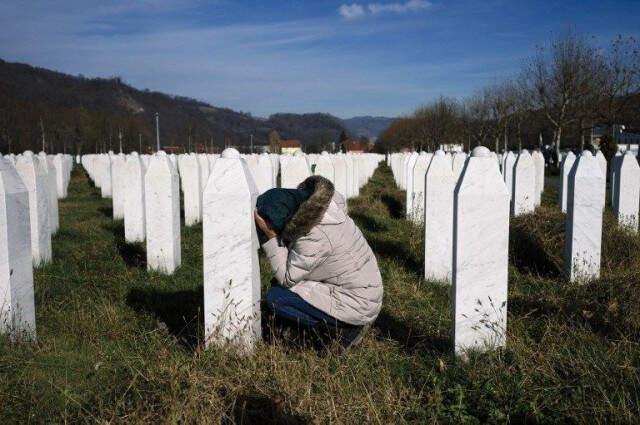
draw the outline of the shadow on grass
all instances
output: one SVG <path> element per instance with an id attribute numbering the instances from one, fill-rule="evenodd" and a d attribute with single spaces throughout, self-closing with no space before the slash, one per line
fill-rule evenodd
<path id="1" fill-rule="evenodd" d="M 521 272 L 528 273 L 537 274 L 544 277 L 552 278 L 556 278 L 562 275 L 561 265 L 548 254 L 545 248 L 535 236 L 525 229 L 514 226 L 510 229 L 509 246 L 510 258 L 513 265 L 518 268 Z"/>
<path id="2" fill-rule="evenodd" d="M 425 351 L 436 352 L 440 355 L 444 355 L 451 354 L 451 338 L 434 335 L 429 335 L 421 329 L 410 325 L 393 317 L 384 311 L 382 311 L 376 320 L 374 325 L 378 330 L 381 336 L 391 339 L 399 343 L 402 348 L 409 353 L 420 351 Z"/>
<path id="3" fill-rule="evenodd" d="M 129 268 L 137 268 L 146 269 L 147 264 L 145 247 L 143 243 L 129 243 L 125 241 L 124 234 L 124 223 L 121 221 L 115 221 L 103 226 L 104 228 L 113 233 L 116 247 L 122 259 Z"/>
<path id="4" fill-rule="evenodd" d="M 360 212 L 354 212 L 349 214 L 352 219 L 358 224 L 358 226 L 370 232 L 383 232 L 388 230 L 388 227 L 384 224 L 372 217 Z"/>
<path id="5" fill-rule="evenodd" d="M 391 217 L 397 219 L 401 219 L 405 217 L 405 212 L 404 203 L 396 196 L 388 194 L 383 194 L 380 198 L 382 202 L 386 207 Z"/>
<path id="6" fill-rule="evenodd" d="M 106 206 L 98 208 L 98 211 L 105 217 L 109 219 L 113 219 L 113 208 L 109 206 Z"/>
<path id="7" fill-rule="evenodd" d="M 310 418 L 306 418 L 300 415 L 292 415 L 284 412 L 285 402 L 285 398 L 278 396 L 273 398 L 260 395 L 240 395 L 233 400 L 232 410 L 233 420 L 222 421 L 225 424 L 261 424 L 270 425 L 274 424 L 293 425 L 297 425 L 311 423 Z"/>
<path id="8" fill-rule="evenodd" d="M 420 278 L 422 275 L 423 269 L 423 265 L 421 261 L 419 261 L 403 241 L 398 241 L 380 240 L 370 236 L 368 240 L 373 252 L 380 256 L 395 260 L 400 264 L 408 271 L 416 275 Z"/>
<path id="9" fill-rule="evenodd" d="M 139 312 L 145 312 L 153 315 L 167 327 L 168 332 L 174 336 L 183 344 L 194 351 L 202 339 L 203 331 L 202 309 L 203 303 L 203 289 L 201 285 L 200 287 L 190 290 L 166 291 L 155 288 L 132 288 L 127 296 L 127 305 Z"/>

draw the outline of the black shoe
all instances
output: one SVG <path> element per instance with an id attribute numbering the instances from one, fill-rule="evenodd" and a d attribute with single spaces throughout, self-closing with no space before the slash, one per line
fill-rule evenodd
<path id="1" fill-rule="evenodd" d="M 371 326 L 368 324 L 363 326 L 355 326 L 346 328 L 342 328 L 340 334 L 339 341 L 341 348 L 341 354 L 346 354 L 354 347 L 360 344 L 366 333 Z"/>

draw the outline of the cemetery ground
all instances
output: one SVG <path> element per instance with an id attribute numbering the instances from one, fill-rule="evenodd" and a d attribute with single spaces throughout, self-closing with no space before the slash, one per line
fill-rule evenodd
<path id="1" fill-rule="evenodd" d="M 394 185 L 390 169 L 382 164 L 358 197 L 350 202 L 350 211 L 377 255 L 385 285 L 384 309 L 362 345 L 344 357 L 333 347 L 317 349 L 292 343 L 290 335 L 265 333 L 265 339 L 250 356 L 226 350 L 202 349 L 202 255 L 200 226 L 182 229 L 183 265 L 172 277 L 146 272 L 144 245 L 125 244 L 122 221 L 111 220 L 111 201 L 102 199 L 78 166 L 74 169 L 68 198 L 60 203 L 61 227 L 53 242 L 54 262 L 35 271 L 38 342 L 34 344 L 16 343 L 0 338 L 0 423 L 98 422 L 103 423 L 479 423 L 634 423 L 640 414 L 640 288 L 640 238 L 620 231 L 610 210 L 604 215 L 602 279 L 587 285 L 570 284 L 562 275 L 564 220 L 558 206 L 553 177 L 548 178 L 542 206 L 534 213 L 511 220 L 507 349 L 497 352 L 471 356 L 467 362 L 453 359 L 450 336 L 450 287 L 422 280 L 422 230 L 404 219 L 404 195 Z M 265 291 L 270 281 L 269 268 L 262 258 L 262 280 Z"/>

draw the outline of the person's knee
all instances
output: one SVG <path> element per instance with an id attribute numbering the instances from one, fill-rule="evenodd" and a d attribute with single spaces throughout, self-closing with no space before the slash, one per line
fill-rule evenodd
<path id="1" fill-rule="evenodd" d="M 281 305 L 287 291 L 286 289 L 278 286 L 272 286 L 267 292 L 265 299 L 267 305 L 273 310 L 275 310 L 277 305 Z"/>

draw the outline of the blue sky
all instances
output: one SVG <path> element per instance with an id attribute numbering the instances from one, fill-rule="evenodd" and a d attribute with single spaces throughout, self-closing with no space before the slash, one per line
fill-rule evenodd
<path id="1" fill-rule="evenodd" d="M 395 116 L 410 112 L 417 106 L 441 95 L 459 97 L 470 95 L 475 90 L 516 73 L 539 45 L 545 45 L 557 34 L 569 30 L 595 37 L 594 42 L 603 45 L 616 34 L 637 35 L 640 31 L 640 1 L 450 1 L 428 0 L 323 1 L 285 0 L 281 1 L 123 0 L 77 0 L 59 1 L 31 0 L 1 0 L 0 5 L 0 58 L 9 61 L 24 62 L 73 74 L 104 77 L 119 76 L 136 87 L 193 97 L 213 104 L 264 116 L 277 112 L 329 112 L 341 117 L 360 115 Z"/>

